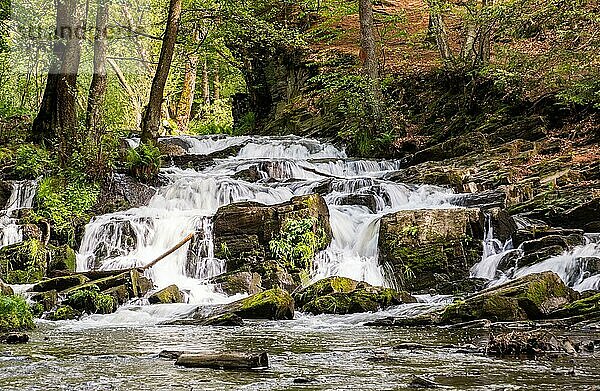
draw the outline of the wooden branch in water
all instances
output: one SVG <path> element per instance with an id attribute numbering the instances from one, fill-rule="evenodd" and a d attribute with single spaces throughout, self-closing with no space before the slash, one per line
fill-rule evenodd
<path id="1" fill-rule="evenodd" d="M 142 270 L 146 270 L 152 267 L 157 263 L 171 254 L 177 250 L 194 237 L 194 233 L 191 233 L 188 235 L 178 243 L 172 248 L 154 260 L 148 264 L 138 269 Z"/>
<path id="2" fill-rule="evenodd" d="M 239 352 L 223 353 L 214 353 L 200 352 L 198 353 L 182 353 L 177 359 L 175 365 L 191 368 L 203 368 L 226 369 L 245 369 L 266 368 L 269 366 L 267 353 L 252 354 Z"/>

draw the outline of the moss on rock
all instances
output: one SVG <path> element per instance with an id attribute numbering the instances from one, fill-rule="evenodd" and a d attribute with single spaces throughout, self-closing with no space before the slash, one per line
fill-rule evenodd
<path id="1" fill-rule="evenodd" d="M 169 286 L 154 293 L 148 297 L 148 301 L 152 304 L 184 303 L 183 302 L 184 297 L 177 285 L 174 284 Z"/>
<path id="2" fill-rule="evenodd" d="M 68 320 L 72 320 L 80 318 L 82 314 L 81 312 L 68 305 L 63 305 L 56 309 L 56 310 L 49 314 L 48 319 L 54 321 Z"/>
<path id="3" fill-rule="evenodd" d="M 65 301 L 65 303 L 77 310 L 82 312 L 86 312 L 92 314 L 100 313 L 101 314 L 106 314 L 114 312 L 117 307 L 117 301 L 110 295 L 100 293 L 98 288 L 91 288 L 87 289 L 82 289 L 70 294 Z"/>
<path id="4" fill-rule="evenodd" d="M 24 242 L 6 246 L 0 249 L 0 278 L 11 284 L 19 284 L 34 283 L 42 279 L 46 274 L 47 267 L 46 258 L 46 251 L 43 243 L 35 239 L 31 239 Z"/>

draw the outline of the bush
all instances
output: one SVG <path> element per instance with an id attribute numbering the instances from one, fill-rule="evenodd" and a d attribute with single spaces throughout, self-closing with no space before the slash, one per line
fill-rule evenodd
<path id="1" fill-rule="evenodd" d="M 143 181 L 149 181 L 157 177 L 161 164 L 161 152 L 155 145 L 140 143 L 139 146 L 133 149 L 129 149 L 127 153 L 125 165 L 132 175 Z"/>
<path id="2" fill-rule="evenodd" d="M 10 296 L 0 295 L 0 332 L 7 332 L 29 330 L 34 328 L 33 315 L 25 299 L 19 296 Z"/>
<path id="3" fill-rule="evenodd" d="M 49 220 L 57 234 L 65 238 L 70 245 L 73 245 L 77 226 L 87 223 L 90 217 L 88 213 L 96 202 L 99 191 L 99 186 L 94 183 L 89 183 L 81 179 L 68 178 L 57 176 L 44 178 L 39 184 L 36 196 L 37 207 L 36 211 L 39 218 Z"/>
<path id="4" fill-rule="evenodd" d="M 54 166 L 54 162 L 51 157 L 49 152 L 45 149 L 41 147 L 29 144 L 26 144 L 21 146 L 17 149 L 15 158 L 16 160 L 15 171 L 18 176 L 25 179 L 33 179 L 51 171 Z"/>
<path id="5" fill-rule="evenodd" d="M 100 293 L 98 288 L 94 286 L 88 289 L 82 289 L 75 292 L 68 296 L 66 303 L 73 308 L 82 312 L 85 312 L 93 314 L 106 314 L 114 312 L 117 306 L 117 302 L 112 296 Z"/>

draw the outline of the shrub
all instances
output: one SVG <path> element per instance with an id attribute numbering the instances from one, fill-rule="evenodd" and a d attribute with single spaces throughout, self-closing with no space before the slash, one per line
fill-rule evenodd
<path id="1" fill-rule="evenodd" d="M 34 328 L 33 315 L 30 308 L 26 302 L 25 299 L 19 296 L 6 296 L 0 294 L 0 332 L 5 332 L 29 330 Z"/>
<path id="2" fill-rule="evenodd" d="M 277 239 L 274 239 L 269 242 L 269 248 L 273 256 L 283 262 L 287 269 L 302 269 L 307 270 L 311 268 L 313 259 L 318 249 L 322 247 L 322 239 L 325 235 L 319 232 L 316 233 L 312 230 L 317 220 L 313 217 L 303 219 L 286 221 L 282 230 Z"/>
<path id="3" fill-rule="evenodd" d="M 127 153 L 125 165 L 132 175 L 143 181 L 149 181 L 155 178 L 158 174 L 161 164 L 161 152 L 155 145 L 140 143 L 139 146 L 133 149 L 129 149 Z"/>
<path id="4" fill-rule="evenodd" d="M 49 152 L 44 148 L 29 144 L 26 144 L 19 147 L 16 152 L 15 161 L 16 159 L 15 170 L 16 174 L 21 178 L 32 179 L 36 178 L 50 171 L 54 166 L 54 162 L 51 157 Z"/>

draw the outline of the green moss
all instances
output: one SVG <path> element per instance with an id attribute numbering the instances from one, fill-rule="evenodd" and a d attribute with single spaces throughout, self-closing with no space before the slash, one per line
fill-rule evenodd
<path id="1" fill-rule="evenodd" d="M 81 315 L 81 313 L 70 306 L 66 305 L 60 307 L 49 315 L 49 319 L 53 321 L 67 320 L 71 320 L 78 319 Z"/>
<path id="2" fill-rule="evenodd" d="M 600 292 L 594 295 L 574 302 L 566 305 L 563 309 L 566 313 L 570 316 L 582 315 L 596 312 L 600 312 Z"/>
<path id="3" fill-rule="evenodd" d="M 287 291 L 279 288 L 276 288 L 261 292 L 242 300 L 238 303 L 233 303 L 237 308 L 233 309 L 235 313 L 242 318 L 255 319 L 292 319 L 294 312 L 294 300 Z"/>
<path id="4" fill-rule="evenodd" d="M 117 306 L 116 300 L 110 295 L 100 293 L 98 289 L 80 289 L 69 295 L 65 301 L 65 303 L 77 310 L 84 312 L 95 314 L 95 313 L 106 314 L 114 312 Z"/>
<path id="5" fill-rule="evenodd" d="M 23 284 L 36 282 L 42 279 L 46 272 L 46 251 L 43 243 L 35 239 L 31 239 L 22 243 L 4 247 L 0 251 L 0 278 L 10 284 Z"/>
<path id="6" fill-rule="evenodd" d="M 10 296 L 0 295 L 0 332 L 5 332 L 29 330 L 34 328 L 33 315 L 31 310 L 25 299 L 19 296 Z"/>

